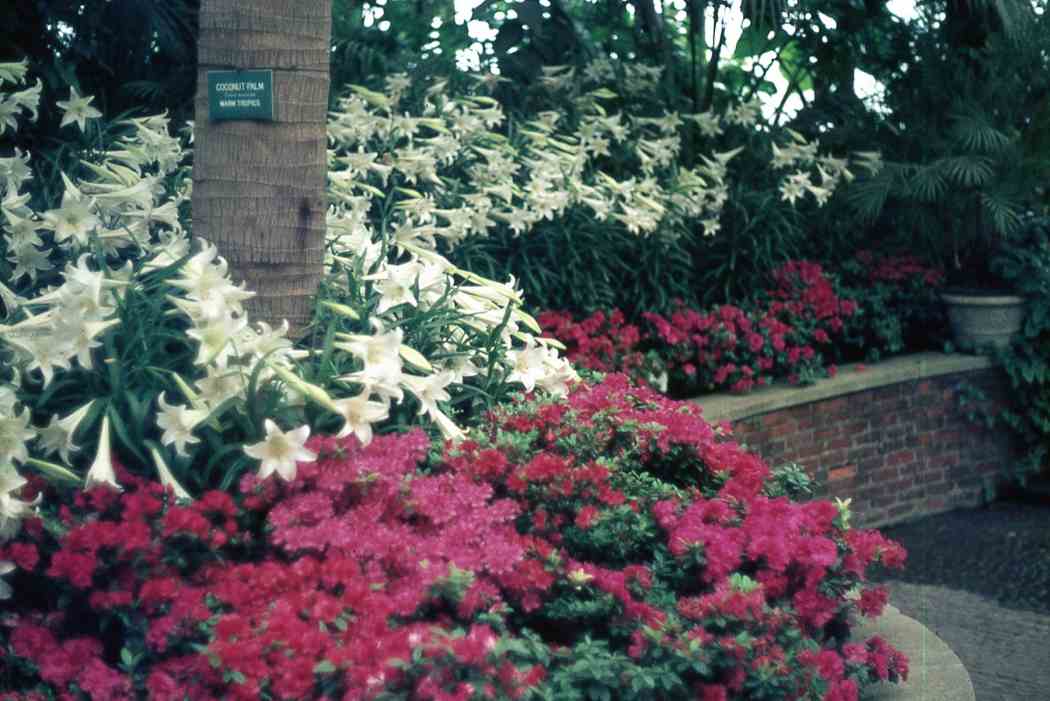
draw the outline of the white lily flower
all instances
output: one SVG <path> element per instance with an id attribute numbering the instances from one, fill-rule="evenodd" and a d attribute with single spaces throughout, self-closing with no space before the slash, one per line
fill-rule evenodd
<path id="1" fill-rule="evenodd" d="M 802 171 L 797 171 L 789 176 L 780 186 L 780 191 L 782 195 L 782 200 L 789 201 L 793 206 L 796 201 L 804 196 L 805 192 L 812 184 L 808 174 Z"/>
<path id="2" fill-rule="evenodd" d="M 310 428 L 306 425 L 284 433 L 271 419 L 265 419 L 266 436 L 264 440 L 251 446 L 245 446 L 243 450 L 248 456 L 261 461 L 258 477 L 263 480 L 275 472 L 286 481 L 294 480 L 297 470 L 297 462 L 313 462 L 317 455 L 304 447 L 310 433 Z"/>
<path id="3" fill-rule="evenodd" d="M 287 337 L 290 328 L 289 323 L 286 319 L 275 329 L 265 322 L 257 322 L 257 329 L 249 327 L 244 328 L 239 334 L 236 340 L 238 352 L 242 355 L 250 355 L 259 360 L 268 355 L 271 362 L 275 362 L 291 352 L 293 344 Z"/>
<path id="4" fill-rule="evenodd" d="M 235 370 L 231 371 L 225 371 L 209 366 L 205 377 L 197 380 L 196 384 L 200 398 L 207 406 L 214 408 L 230 397 L 238 396 L 245 390 L 245 382 L 241 372 Z"/>
<path id="5" fill-rule="evenodd" d="M 824 206 L 830 198 L 833 193 L 831 189 L 810 184 L 807 188 L 814 197 L 818 206 Z"/>
<path id="6" fill-rule="evenodd" d="M 377 287 L 381 297 L 375 313 L 379 315 L 390 309 L 402 304 L 417 306 L 417 301 L 413 291 L 421 272 L 420 264 L 412 262 L 400 265 L 387 265 L 383 277 L 379 280 Z"/>
<path id="7" fill-rule="evenodd" d="M 546 370 L 544 375 L 536 380 L 537 387 L 554 396 L 563 397 L 567 395 L 570 386 L 580 380 L 578 375 L 570 363 L 558 355 L 554 348 L 549 348 L 546 355 Z"/>
<path id="8" fill-rule="evenodd" d="M 15 266 L 10 279 L 15 280 L 27 275 L 32 281 L 36 281 L 38 272 L 51 270 L 55 267 L 50 263 L 47 251 L 43 251 L 30 244 L 25 246 L 13 247 L 7 258 Z"/>
<path id="9" fill-rule="evenodd" d="M 185 406 L 168 404 L 165 398 L 167 393 L 162 393 L 158 399 L 160 410 L 156 418 L 157 426 L 163 430 L 161 441 L 164 445 L 174 445 L 177 455 L 185 457 L 187 444 L 199 443 L 200 439 L 192 434 L 195 427 L 205 420 L 208 415 L 208 411 L 201 409 L 191 409 Z"/>
<path id="10" fill-rule="evenodd" d="M 241 309 L 241 302 L 254 296 L 254 292 L 248 292 L 241 286 L 234 285 L 230 279 L 226 260 L 218 255 L 217 247 L 207 244 L 203 251 L 197 254 L 187 261 L 182 270 L 182 276 L 172 281 L 173 285 L 185 290 L 189 299 L 198 303 L 201 316 L 206 319 L 219 319 L 229 311 L 239 313 Z"/>
<path id="11" fill-rule="evenodd" d="M 395 387 L 401 383 L 402 375 L 402 362 L 400 351 L 404 335 L 400 328 L 384 333 L 379 326 L 375 335 L 369 336 L 344 334 L 340 336 L 347 341 L 334 344 L 339 349 L 348 351 L 363 362 L 364 367 L 360 372 L 349 375 L 342 378 L 372 386 Z"/>
<path id="12" fill-rule="evenodd" d="M 50 384 L 54 376 L 55 369 L 71 369 L 70 360 L 76 353 L 71 344 L 72 339 L 62 339 L 50 334 L 31 336 L 25 339 L 24 346 L 30 350 L 31 360 L 27 367 L 30 371 L 39 369 L 43 375 L 45 388 Z"/>
<path id="13" fill-rule="evenodd" d="M 775 142 L 771 142 L 771 146 L 773 157 L 770 162 L 770 166 L 774 169 L 787 168 L 795 164 L 798 158 L 798 153 L 797 148 L 790 144 L 783 148 L 779 148 Z"/>
<path id="14" fill-rule="evenodd" d="M 140 218 L 147 223 L 157 223 L 162 224 L 174 230 L 182 229 L 178 217 L 178 207 L 176 201 L 168 201 L 161 205 L 156 206 L 151 202 L 144 205 L 141 209 L 128 212 L 127 215 L 134 218 Z"/>
<path id="15" fill-rule="evenodd" d="M 25 110 L 31 113 L 30 121 L 36 122 L 38 118 L 38 109 L 43 86 L 42 81 L 38 78 L 36 82 L 33 86 L 11 94 L 10 97 L 16 105 Z"/>
<path id="16" fill-rule="evenodd" d="M 80 424 L 90 409 L 92 403 L 90 401 L 64 418 L 59 418 L 58 414 L 52 415 L 48 426 L 37 429 L 38 433 L 38 444 L 41 451 L 46 455 L 57 452 L 65 463 L 70 462 L 70 452 L 77 449 L 73 439 Z"/>
<path id="17" fill-rule="evenodd" d="M 16 84 L 22 83 L 28 70 L 28 58 L 18 62 L 12 62 L 0 63 L 0 85 L 6 82 Z"/>
<path id="18" fill-rule="evenodd" d="M 0 135 L 3 135 L 8 128 L 16 132 L 18 129 L 18 118 L 23 109 L 14 101 L 0 94 Z"/>
<path id="19" fill-rule="evenodd" d="M 0 301 L 3 305 L 5 314 L 9 317 L 27 301 L 18 295 L 0 282 Z"/>
<path id="20" fill-rule="evenodd" d="M 146 261 L 143 266 L 143 272 L 148 272 L 170 266 L 185 256 L 189 251 L 190 244 L 188 240 L 171 232 L 165 232 L 161 237 L 161 242 L 148 246 L 153 256 L 150 260 Z"/>
<path id="21" fill-rule="evenodd" d="M 155 448 L 150 447 L 149 451 L 157 469 L 160 480 L 163 486 L 171 488 L 176 498 L 182 500 L 192 501 L 192 497 L 178 482 L 174 477 L 160 453 Z"/>
<path id="22" fill-rule="evenodd" d="M 385 419 L 389 416 L 389 403 L 370 401 L 370 393 L 367 389 L 355 396 L 334 401 L 345 423 L 336 437 L 341 438 L 353 433 L 363 446 L 367 446 L 373 438 L 372 424 Z"/>
<path id="23" fill-rule="evenodd" d="M 465 438 L 467 434 L 446 415 L 438 410 L 429 415 L 438 427 L 443 437 L 448 440 L 454 443 L 458 443 Z"/>
<path id="24" fill-rule="evenodd" d="M 190 329 L 186 332 L 189 337 L 199 342 L 200 346 L 195 361 L 196 365 L 207 365 L 211 364 L 221 368 L 226 367 L 227 360 L 234 351 L 233 339 L 247 326 L 247 320 L 243 317 L 235 317 L 226 315 L 216 319 L 206 320 L 201 324 Z"/>
<path id="25" fill-rule="evenodd" d="M 5 182 L 9 199 L 15 195 L 24 183 L 34 176 L 29 164 L 31 156 L 29 152 L 23 153 L 20 149 L 16 148 L 12 157 L 0 158 L 0 178 Z M 4 208 L 4 214 L 14 214 L 16 213 Z"/>
<path id="26" fill-rule="evenodd" d="M 729 123 L 744 126 L 753 126 L 757 121 L 761 114 L 761 101 L 756 98 L 728 110 L 726 114 L 726 119 Z"/>
<path id="27" fill-rule="evenodd" d="M 16 534 L 20 524 L 23 519 L 33 514 L 34 505 L 39 502 L 40 496 L 33 502 L 27 502 L 14 497 L 13 493 L 21 489 L 28 482 L 12 467 L 5 467 L 0 464 L 0 541 L 6 540 Z"/>
<path id="28" fill-rule="evenodd" d="M 0 416 L 10 416 L 14 414 L 14 408 L 18 401 L 16 396 L 14 387 L 5 385 L 0 385 Z"/>
<path id="29" fill-rule="evenodd" d="M 544 348 L 535 344 L 530 338 L 525 348 L 520 350 L 510 350 L 507 354 L 508 359 L 511 363 L 511 372 L 507 378 L 507 382 L 517 382 L 523 385 L 527 393 L 533 391 L 537 381 L 543 378 L 546 374 L 546 368 L 545 364 L 547 353 Z"/>
<path id="30" fill-rule="evenodd" d="M 82 368 L 89 370 L 93 369 L 93 364 L 91 350 L 102 346 L 101 342 L 95 340 L 101 333 L 110 328 L 120 324 L 120 319 L 111 319 L 107 321 L 81 321 L 76 328 L 76 332 L 72 338 L 72 350 Z"/>
<path id="31" fill-rule="evenodd" d="M 60 127 L 76 122 L 81 131 L 84 131 L 86 120 L 102 117 L 102 113 L 94 107 L 90 106 L 93 96 L 80 96 L 75 87 L 70 86 L 70 99 L 66 101 L 56 101 L 57 106 L 64 112 Z"/>
<path id="32" fill-rule="evenodd" d="M 14 462 L 24 463 L 29 458 L 27 445 L 37 434 L 36 430 L 30 425 L 30 411 L 24 407 L 20 414 L 0 415 L 0 466 Z"/>
<path id="33" fill-rule="evenodd" d="M 27 206 L 31 196 L 29 193 L 20 194 L 10 190 L 0 202 L 0 210 L 5 214 L 13 214 L 25 217 L 30 216 L 34 213 Z"/>
<path id="34" fill-rule="evenodd" d="M 118 491 L 122 489 L 117 482 L 111 454 L 109 420 L 109 416 L 104 416 L 99 436 L 96 457 L 85 478 L 85 489 L 98 485 L 107 485 Z"/>
<path id="35" fill-rule="evenodd" d="M 12 596 L 13 591 L 10 585 L 2 579 L 0 579 L 0 600 L 7 600 Z M 15 567 L 14 563 L 9 561 L 0 561 L 0 578 L 13 571 L 14 571 Z"/>
<path id="36" fill-rule="evenodd" d="M 477 376 L 481 374 L 481 369 L 477 366 L 469 355 L 465 354 L 458 354 L 447 359 L 444 363 L 443 370 L 451 374 L 453 383 L 457 383 L 461 384 L 465 378 Z"/>
<path id="37" fill-rule="evenodd" d="M 383 402 L 401 402 L 405 396 L 401 386 L 403 377 L 399 371 L 396 376 L 378 377 L 369 374 L 363 371 L 354 372 L 339 377 L 340 380 L 360 385 L 362 389 L 370 394 L 378 395 Z"/>
<path id="38" fill-rule="evenodd" d="M 74 188 L 67 187 L 62 199 L 62 203 L 59 209 L 49 210 L 43 214 L 45 226 L 53 231 L 56 243 L 63 243 L 71 238 L 82 247 L 88 244 L 88 235 L 100 225 L 100 221 L 94 212 L 91 200 L 84 196 Z"/>
<path id="39" fill-rule="evenodd" d="M 450 396 L 445 388 L 450 385 L 454 376 L 449 372 L 439 372 L 426 377 L 404 376 L 402 381 L 404 385 L 420 402 L 419 415 L 426 413 L 431 416 L 441 413 L 437 406 L 437 402 L 450 400 Z"/>

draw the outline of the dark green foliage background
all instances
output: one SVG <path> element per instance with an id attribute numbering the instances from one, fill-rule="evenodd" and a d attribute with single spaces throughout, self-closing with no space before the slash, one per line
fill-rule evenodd
<path id="1" fill-rule="evenodd" d="M 1045 206 L 1050 140 L 1050 17 L 1045 0 L 919 0 L 916 19 L 902 21 L 880 0 L 854 2 L 747 0 L 741 8 L 748 23 L 731 55 L 719 38 L 732 2 L 686 0 L 684 12 L 658 11 L 654 0 L 485 0 L 472 14 L 497 32 L 480 57 L 508 79 L 496 92 L 514 125 L 551 102 L 535 85 L 542 66 L 583 65 L 599 56 L 663 67 L 662 79 L 652 94 L 636 99 L 642 114 L 720 110 L 774 89 L 769 78 L 779 71 L 804 107 L 789 120 L 778 104 L 773 132 L 755 137 L 733 172 L 735 185 L 717 238 L 694 235 L 678 241 L 640 240 L 580 218 L 518 239 L 500 235 L 465 246 L 458 261 L 494 277 L 515 274 L 535 307 L 569 308 L 582 313 L 608 306 L 665 312 L 675 297 L 698 304 L 724 303 L 765 284 L 767 271 L 789 258 L 844 259 L 859 247 L 909 249 L 957 269 L 956 281 L 995 282 L 984 264 L 987 247 L 972 246 L 1011 233 L 1025 209 Z M 0 61 L 27 58 L 44 85 L 44 105 L 66 97 L 74 84 L 109 116 L 167 110 L 176 124 L 192 116 L 199 0 L 113 0 L 95 3 L 39 0 L 0 6 Z M 453 93 L 468 83 L 456 67 L 457 53 L 476 44 L 451 1 L 389 0 L 383 5 L 357 0 L 333 1 L 332 85 L 379 84 L 391 72 L 406 72 L 415 80 L 445 76 Z M 797 211 L 782 205 L 773 175 L 763 163 L 778 127 L 790 126 L 839 156 L 854 150 L 881 150 L 888 166 L 877 178 L 861 179 L 821 210 Z M 70 129 L 60 130 L 58 110 L 46 110 L 35 127 L 17 132 L 13 146 L 35 152 L 44 189 L 57 180 L 47 176 L 67 164 Z M 886 87 L 881 110 L 856 97 L 855 70 L 865 71 Z M 681 162 L 687 166 L 717 145 L 696 135 L 686 135 Z"/>

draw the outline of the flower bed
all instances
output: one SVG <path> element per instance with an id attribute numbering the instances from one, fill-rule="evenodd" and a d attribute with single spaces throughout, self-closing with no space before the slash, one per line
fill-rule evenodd
<path id="1" fill-rule="evenodd" d="M 51 694 L 90 699 L 321 698 L 368 699 L 581 698 L 596 694 L 619 698 L 702 698 L 855 699 L 863 682 L 906 676 L 907 660 L 878 638 L 845 644 L 854 611 L 876 616 L 887 599 L 884 589 L 866 587 L 856 601 L 847 597 L 873 562 L 899 567 L 904 551 L 875 532 L 849 530 L 847 509 L 825 501 L 792 503 L 761 460 L 717 434 L 689 404 L 670 401 L 614 375 L 595 387 L 579 386 L 565 402 L 533 400 L 496 413 L 464 443 L 435 450 L 421 431 L 378 437 L 365 448 L 354 438 L 313 437 L 306 445 L 319 460 L 300 464 L 294 481 L 246 476 L 233 495 L 213 490 L 190 504 L 175 499 L 171 490 L 121 469 L 122 494 L 102 485 L 72 497 L 35 478 L 21 496 L 47 492 L 39 517 L 30 517 L 0 556 L 13 562 L 17 607 L 8 606 L 2 636 L 5 699 L 44 698 Z"/>
<path id="2" fill-rule="evenodd" d="M 791 261 L 772 272 L 774 287 L 736 305 L 725 304 L 706 311 L 681 307 L 668 317 L 642 311 L 640 324 L 628 323 L 622 310 L 598 311 L 578 321 L 568 312 L 547 311 L 536 317 L 546 332 L 566 344 L 566 357 L 582 367 L 602 372 L 623 372 L 677 396 L 693 396 L 700 392 L 723 391 L 743 393 L 779 380 L 805 385 L 820 377 L 836 375 L 836 363 L 862 357 L 872 360 L 936 338 L 939 310 L 933 296 L 944 278 L 940 272 L 909 256 L 881 256 L 862 251 L 833 274 L 812 261 Z"/>
<path id="3" fill-rule="evenodd" d="M 426 90 L 419 118 L 402 116 L 403 81 L 395 78 L 384 95 L 359 88 L 332 117 L 326 273 L 306 335 L 293 342 L 282 325 L 252 324 L 243 304 L 253 294 L 231 280 L 227 263 L 209 242 L 192 240 L 186 219 L 191 153 L 163 117 L 135 118 L 96 129 L 91 99 L 72 90 L 62 125 L 82 132 L 82 149 L 46 189 L 35 182 L 31 154 L 0 159 L 4 221 L 0 229 L 0 575 L 1 699 L 309 699 L 704 698 L 855 699 L 864 683 L 906 676 L 907 660 L 879 638 L 846 643 L 854 613 L 875 615 L 885 602 L 884 591 L 863 586 L 869 564 L 901 565 L 903 550 L 874 532 L 850 530 L 848 504 L 789 500 L 806 482 L 796 472 L 781 476 L 704 422 L 692 405 L 675 403 L 616 374 L 597 386 L 584 385 L 522 307 L 519 290 L 453 265 L 439 252 L 501 221 L 517 234 L 574 206 L 562 157 L 547 147 L 575 140 L 544 113 L 505 151 L 492 149 L 503 114 L 494 99 Z M 716 215 L 723 203 L 728 151 L 704 159 L 704 176 L 674 168 L 668 199 L 624 181 L 595 170 L 583 204 L 640 233 Z M 798 141 L 788 161 L 837 182 L 850 164 Z M 10 129 L 38 115 L 40 83 L 3 96 Z M 619 117 L 606 119 L 600 90 L 580 104 L 592 126 L 619 133 Z M 816 187 L 802 170 L 790 176 L 796 196 L 830 197 L 831 181 Z M 29 66 L 0 63 L 0 84 L 26 85 Z M 676 132 L 681 121 L 670 115 L 634 127 Z M 521 162 L 523 190 L 505 186 Z M 878 167 L 870 153 L 859 164 Z"/>

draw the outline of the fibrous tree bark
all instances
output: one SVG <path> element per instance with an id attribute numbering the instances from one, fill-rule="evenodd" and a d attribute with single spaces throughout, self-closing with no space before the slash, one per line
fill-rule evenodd
<path id="1" fill-rule="evenodd" d="M 326 118 L 328 105 L 331 22 L 331 0 L 202 0 L 199 19 L 198 78 L 195 105 L 195 155 L 193 178 L 192 214 L 194 234 L 215 243 L 230 265 L 233 276 L 258 294 L 248 305 L 249 318 L 275 324 L 286 318 L 298 330 L 309 320 L 312 297 L 321 278 L 326 214 Z M 207 70 L 273 69 L 274 121 L 209 121 Z"/>

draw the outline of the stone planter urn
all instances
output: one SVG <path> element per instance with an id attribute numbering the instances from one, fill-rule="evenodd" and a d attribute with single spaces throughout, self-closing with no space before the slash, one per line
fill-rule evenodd
<path id="1" fill-rule="evenodd" d="M 1005 293 L 967 290 L 953 290 L 941 293 L 941 297 L 945 304 L 955 343 L 961 348 L 980 352 L 990 347 L 997 348 L 1007 347 L 1020 330 L 1025 310 L 1025 301 L 1023 297 Z"/>

